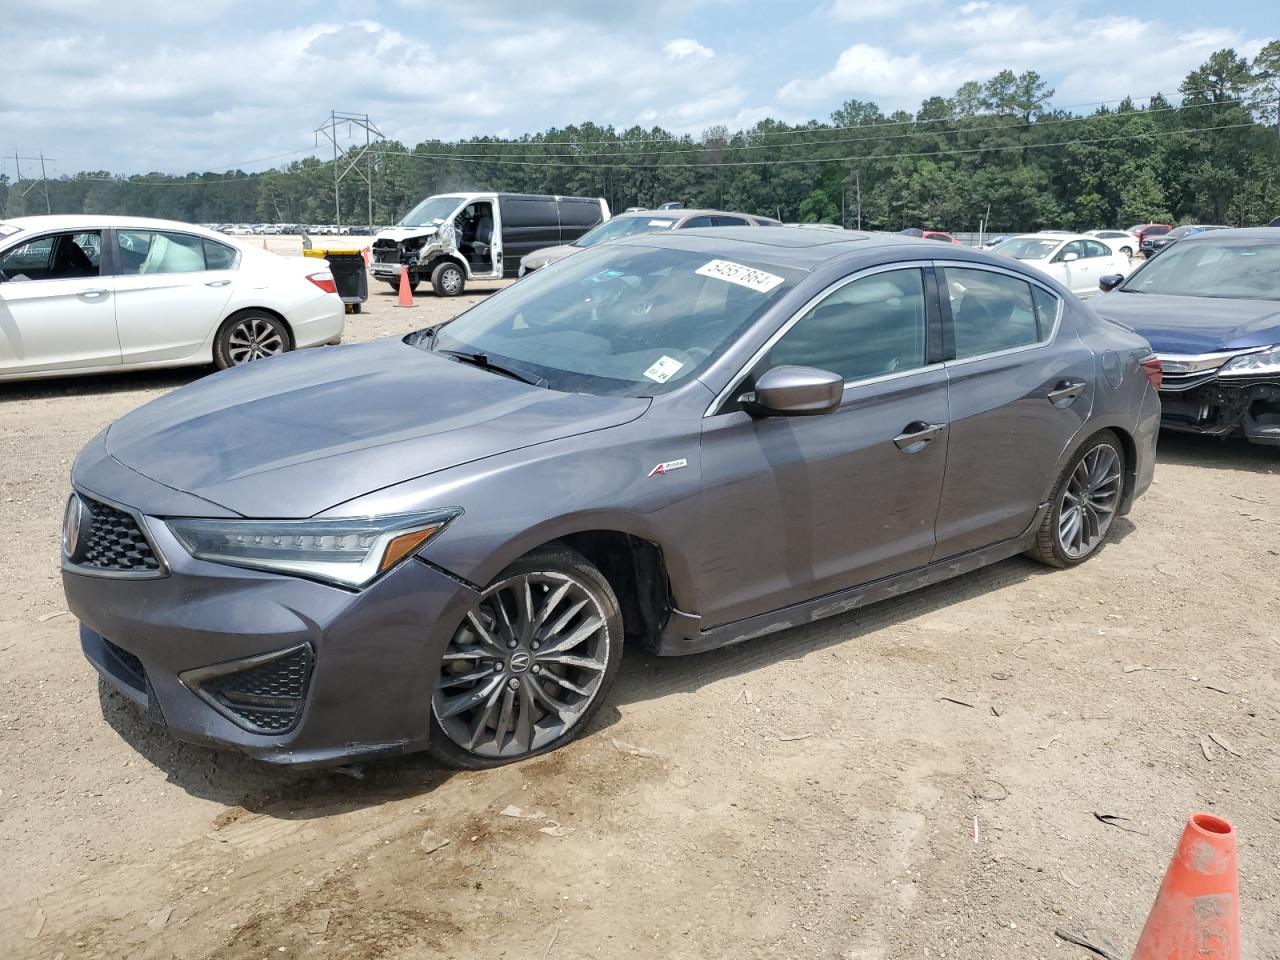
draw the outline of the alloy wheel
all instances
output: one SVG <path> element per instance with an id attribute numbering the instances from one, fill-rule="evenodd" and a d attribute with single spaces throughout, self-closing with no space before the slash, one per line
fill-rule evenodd
<path id="1" fill-rule="evenodd" d="M 1119 455 L 1111 444 L 1103 443 L 1091 449 L 1078 462 L 1062 492 L 1059 504 L 1058 539 L 1061 550 L 1071 559 L 1080 559 L 1092 552 L 1105 537 L 1114 518 L 1121 493 L 1121 471 Z"/>
<path id="2" fill-rule="evenodd" d="M 493 585 L 465 616 L 446 649 L 432 704 L 435 716 L 447 736 L 460 748 L 479 757 L 512 759 L 532 753 L 567 735 L 599 695 L 612 650 L 606 613 L 588 585 L 568 575 L 549 571 L 522 574 Z"/>
<path id="3" fill-rule="evenodd" d="M 241 321 L 231 330 L 228 340 L 228 352 L 232 365 L 237 365 L 283 353 L 285 345 L 283 336 L 274 324 L 262 317 L 248 317 Z"/>

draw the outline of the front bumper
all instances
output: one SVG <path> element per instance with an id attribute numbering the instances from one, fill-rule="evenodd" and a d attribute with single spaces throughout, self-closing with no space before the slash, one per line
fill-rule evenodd
<path id="1" fill-rule="evenodd" d="M 1187 390 L 1161 392 L 1162 416 L 1162 429 L 1220 437 L 1239 435 L 1254 443 L 1280 446 L 1280 380 L 1261 378 L 1239 378 L 1236 382 L 1216 378 Z"/>
<path id="2" fill-rule="evenodd" d="M 206 745 L 233 748 L 268 762 L 316 766 L 344 762 L 355 758 L 423 749 L 429 738 L 431 698 L 444 648 L 453 628 L 476 597 L 471 589 L 419 559 L 408 560 L 362 591 L 354 592 L 297 578 L 209 563 L 191 558 L 158 520 L 145 518 L 155 546 L 169 564 L 168 576 L 148 578 L 86 575 L 79 567 L 63 566 L 63 583 L 69 609 L 80 621 L 83 652 L 104 678 L 180 739 Z M 270 679 L 256 683 L 255 691 L 301 696 L 300 714 L 285 733 L 272 734 L 219 703 L 209 678 L 244 669 L 276 655 L 287 656 L 292 670 L 279 674 L 288 690 L 274 688 Z"/>

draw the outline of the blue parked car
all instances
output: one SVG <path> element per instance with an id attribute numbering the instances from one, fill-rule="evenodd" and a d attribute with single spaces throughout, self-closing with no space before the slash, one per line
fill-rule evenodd
<path id="1" fill-rule="evenodd" d="M 1099 285 L 1108 295 L 1090 300 L 1091 306 L 1106 319 L 1122 323 L 1146 338 L 1164 366 L 1160 392 L 1163 428 L 1222 437 L 1241 434 L 1253 443 L 1280 445 L 1280 234 L 1268 228 L 1218 230 L 1187 237 L 1125 278 L 1117 275 L 1102 277 Z"/>

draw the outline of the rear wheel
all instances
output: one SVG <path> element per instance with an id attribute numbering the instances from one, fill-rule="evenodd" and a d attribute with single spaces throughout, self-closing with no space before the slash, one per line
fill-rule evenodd
<path id="1" fill-rule="evenodd" d="M 1125 468 L 1124 453 L 1117 437 L 1108 430 L 1090 439 L 1068 464 L 1054 489 L 1049 510 L 1043 520 L 1034 544 L 1028 552 L 1034 558 L 1048 565 L 1063 568 L 1079 564 L 1096 552 L 1105 540 L 1119 507 Z"/>
<path id="2" fill-rule="evenodd" d="M 623 630 L 619 602 L 602 574 L 582 556 L 566 548 L 549 547 L 533 552 L 505 570 L 459 623 L 446 649 L 432 700 L 430 749 L 444 764 L 468 770 L 499 766 L 559 748 L 580 734 L 602 703 L 616 675 L 622 654 Z"/>
<path id="3" fill-rule="evenodd" d="M 213 353 L 216 365 L 220 370 L 284 353 L 292 349 L 292 344 L 287 328 L 279 318 L 260 310 L 245 310 L 233 315 L 225 321 L 215 337 Z"/>
<path id="4" fill-rule="evenodd" d="M 1120 253 L 1126 257 L 1131 259 L 1133 257 L 1134 253 L 1133 249 L 1129 246 L 1125 246 L 1120 249 Z"/>
<path id="5" fill-rule="evenodd" d="M 434 268 L 431 279 L 435 293 L 440 296 L 459 296 L 465 288 L 465 276 L 461 267 L 451 262 L 444 262 Z"/>

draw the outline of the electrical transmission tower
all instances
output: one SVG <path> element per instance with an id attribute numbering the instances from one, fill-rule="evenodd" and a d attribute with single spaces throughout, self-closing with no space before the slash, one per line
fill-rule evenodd
<path id="1" fill-rule="evenodd" d="M 368 200 L 368 225 L 372 231 L 373 224 L 372 157 L 370 150 L 375 138 L 382 140 L 384 136 L 367 114 L 355 114 L 331 110 L 330 117 L 315 131 L 317 147 L 322 134 L 331 142 L 333 150 L 335 224 L 341 228 L 340 195 L 340 182 L 352 171 L 366 183 Z M 339 129 L 345 126 L 348 139 L 354 139 L 362 129 L 365 135 L 365 144 L 359 147 L 353 146 L 344 152 L 339 145 Z M 361 169 L 360 162 L 363 158 L 366 162 Z M 340 153 L 345 165 L 340 164 Z"/>
<path id="2" fill-rule="evenodd" d="M 16 173 L 14 185 L 15 193 L 21 185 L 22 177 L 20 164 L 22 160 L 33 161 L 38 161 L 40 165 L 40 177 L 38 181 L 33 178 L 26 188 L 18 192 L 18 196 L 23 202 L 23 213 L 26 214 L 26 197 L 37 185 L 41 185 L 46 204 L 46 213 L 51 214 L 51 205 L 46 168 L 46 163 L 52 163 L 56 158 L 45 157 L 41 151 L 38 156 L 20 156 L 16 148 L 13 155 Z M 7 211 L 12 214 L 12 210 Z"/>

